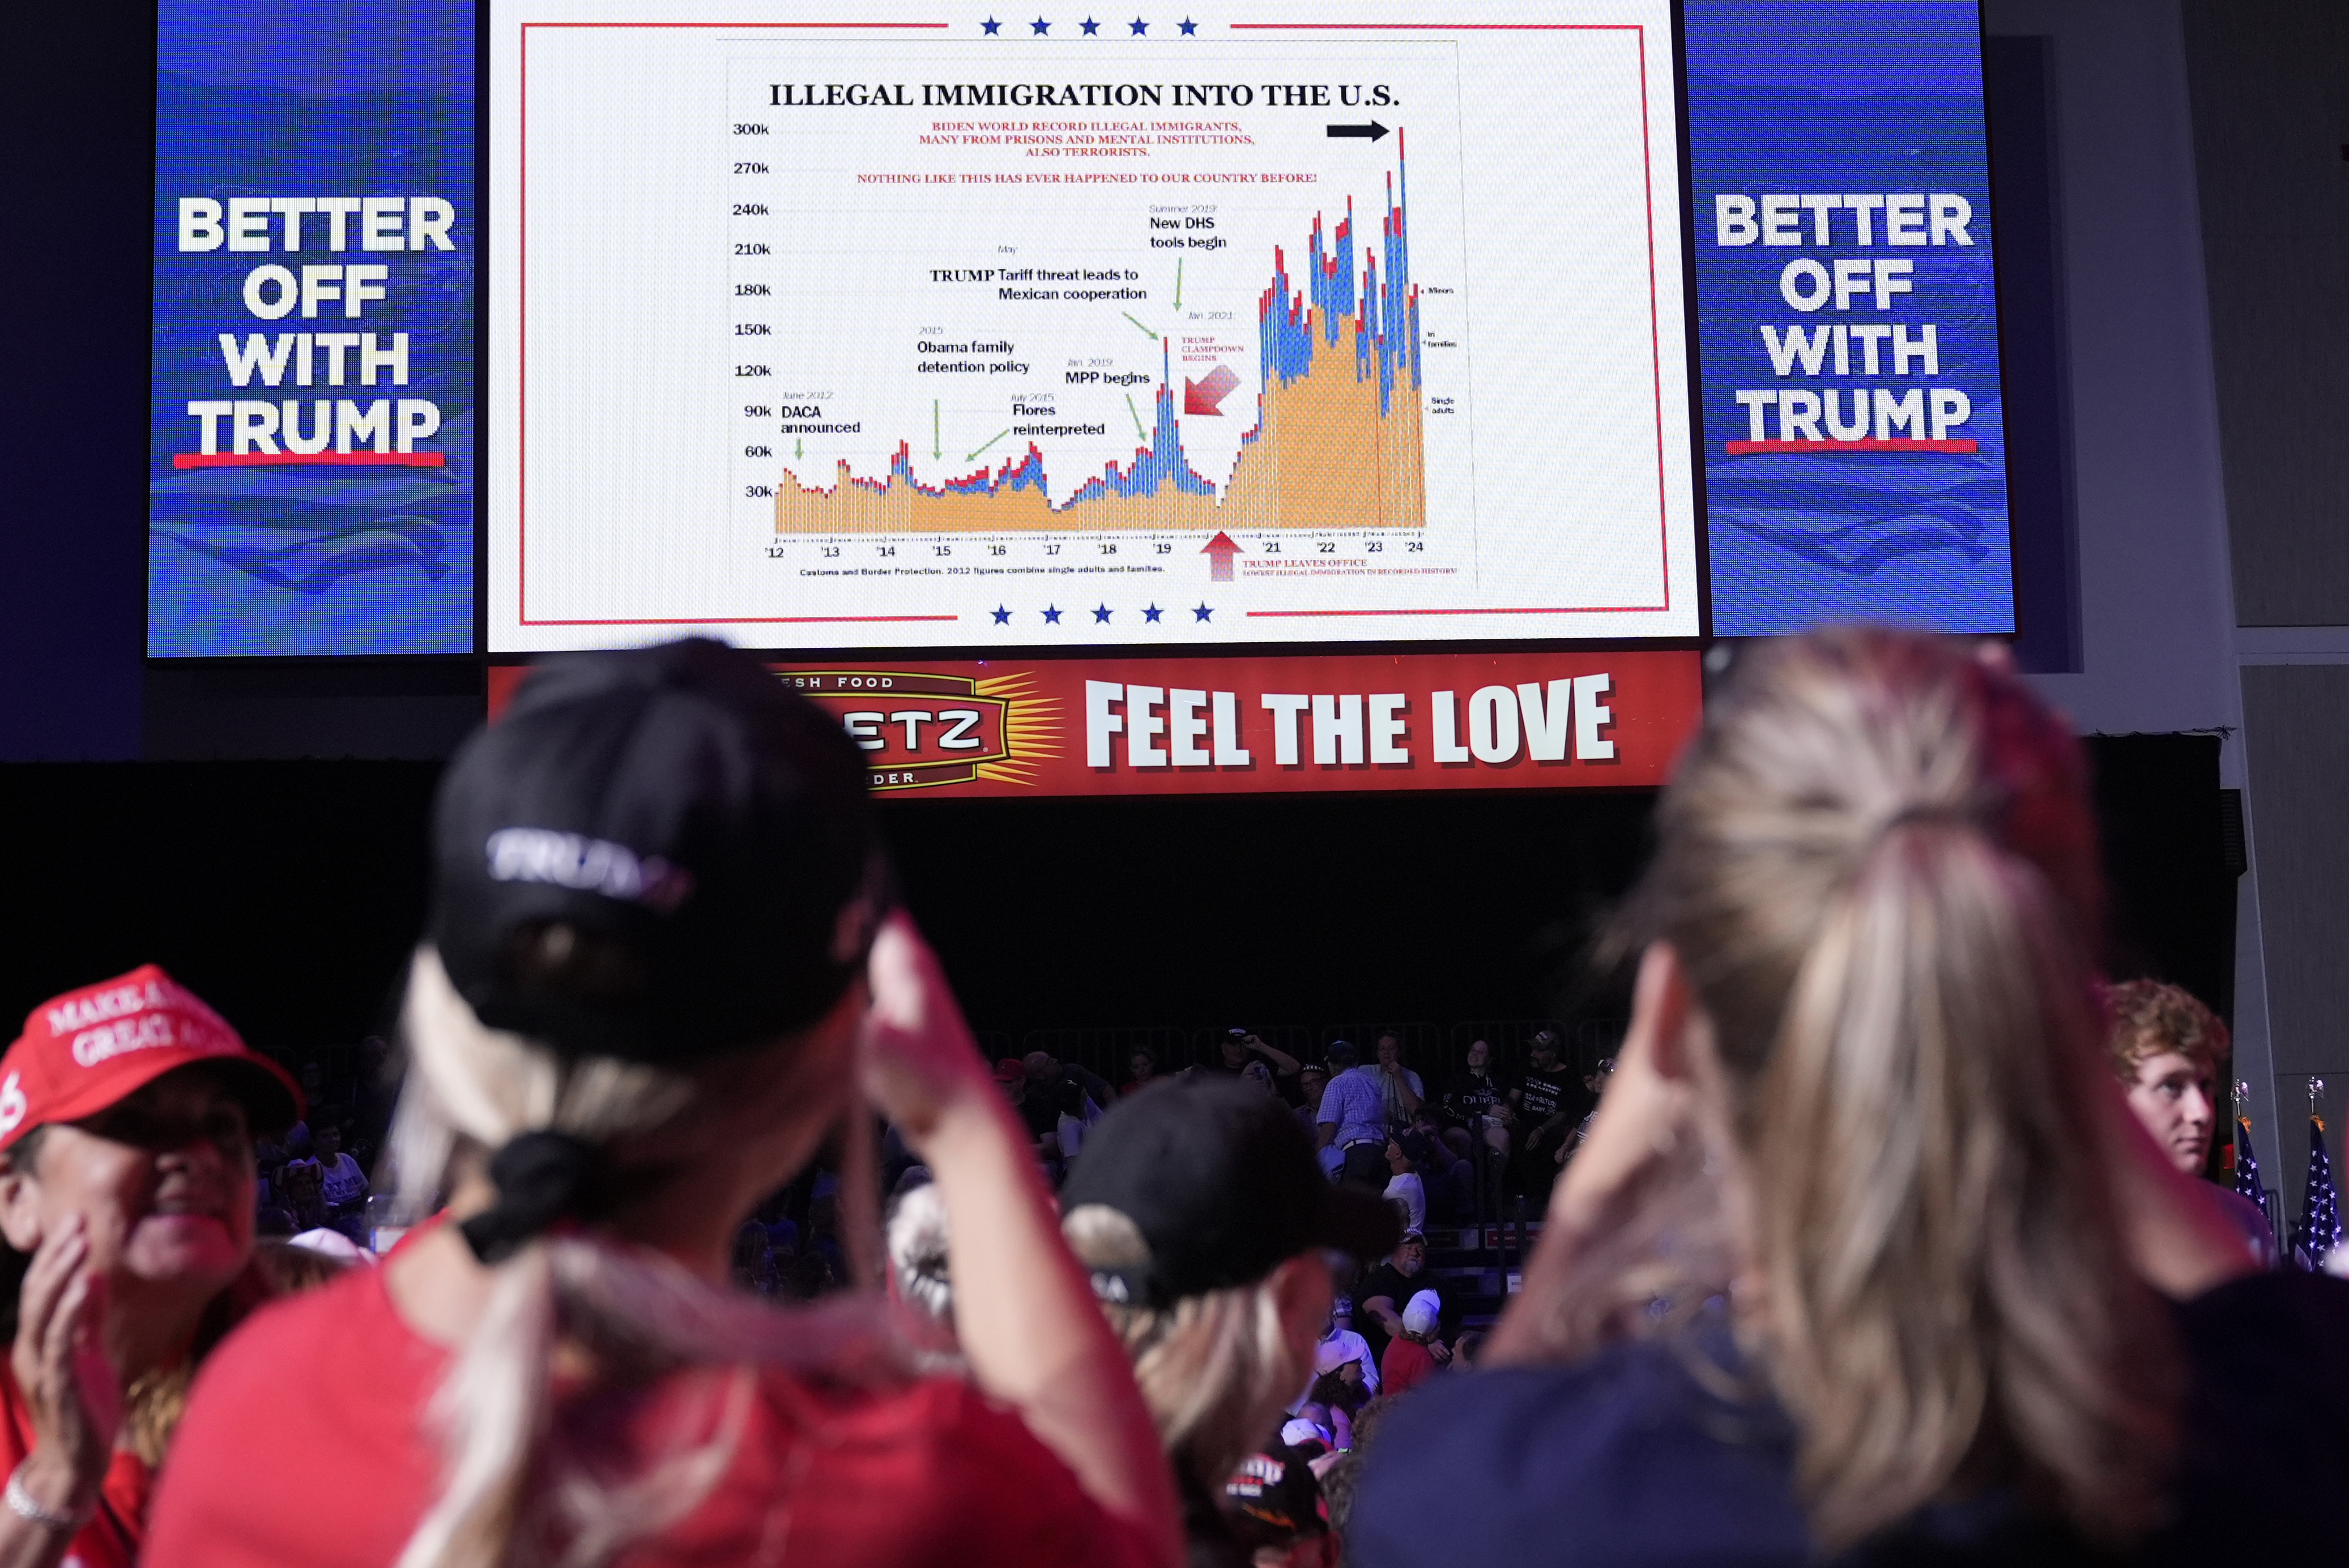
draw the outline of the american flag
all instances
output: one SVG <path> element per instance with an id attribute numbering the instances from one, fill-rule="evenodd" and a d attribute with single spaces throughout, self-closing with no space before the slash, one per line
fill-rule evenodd
<path id="1" fill-rule="evenodd" d="M 2338 1201 L 2324 1140 L 2324 1127 L 2321 1117 L 2312 1115 L 2310 1121 L 2311 1147 L 2301 1216 L 2293 1230 L 2291 1244 L 2294 1259 L 2312 1271 L 2322 1271 L 2330 1253 L 2343 1243 L 2343 1231 Z"/>
<path id="2" fill-rule="evenodd" d="M 2251 1129 L 2248 1118 L 2238 1116 L 2233 1181 L 2235 1191 L 2265 1212 L 2266 1198 L 2251 1139 Z"/>

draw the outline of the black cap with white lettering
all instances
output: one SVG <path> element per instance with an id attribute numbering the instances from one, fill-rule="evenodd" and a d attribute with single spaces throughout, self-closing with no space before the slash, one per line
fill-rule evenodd
<path id="1" fill-rule="evenodd" d="M 1092 1268 L 1092 1287 L 1102 1300 L 1163 1307 L 1188 1295 L 1254 1283 L 1288 1258 L 1319 1248 L 1341 1250 L 1368 1260 L 1392 1251 L 1400 1227 L 1397 1211 L 1374 1191 L 1333 1184 L 1321 1173 L 1311 1140 L 1282 1101 L 1230 1078 L 1215 1076 L 1180 1079 L 1122 1099 L 1088 1134 L 1060 1195 L 1063 1212 L 1099 1203 L 1124 1214 L 1139 1231 L 1152 1255 L 1146 1265 Z"/>
<path id="2" fill-rule="evenodd" d="M 453 984 L 485 1025 L 533 1037 L 565 1053 L 678 1063 L 761 1040 L 814 1021 L 837 1001 L 859 970 L 886 903 L 885 873 L 861 752 L 837 725 L 747 656 L 713 641 L 692 639 L 639 650 L 550 658 L 533 671 L 502 717 L 465 743 L 441 784 L 435 818 L 436 895 L 428 934 Z"/>

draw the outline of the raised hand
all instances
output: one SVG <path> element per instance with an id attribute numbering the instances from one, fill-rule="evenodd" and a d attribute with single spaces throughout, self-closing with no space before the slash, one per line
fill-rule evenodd
<path id="1" fill-rule="evenodd" d="M 989 1105 L 996 1089 L 936 959 L 909 919 L 899 913 L 887 919 L 876 938 L 868 962 L 872 1000 L 860 1043 L 860 1078 L 866 1098 L 916 1149 L 949 1110 L 972 1104 Z"/>
<path id="2" fill-rule="evenodd" d="M 23 1484 L 40 1506 L 58 1514 L 80 1516 L 95 1505 L 124 1412 L 120 1379 L 102 1344 L 105 1281 L 89 1268 L 87 1222 L 78 1215 L 42 1239 L 20 1289 L 18 1329 L 11 1355 L 11 1369 L 28 1406 L 34 1440 Z"/>

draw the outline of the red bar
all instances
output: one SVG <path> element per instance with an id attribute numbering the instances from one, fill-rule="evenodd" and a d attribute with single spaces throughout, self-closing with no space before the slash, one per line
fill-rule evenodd
<path id="1" fill-rule="evenodd" d="M 1603 24 L 1524 23 L 1515 24 L 1375 23 L 1232 23 L 1226 25 L 1232 30 L 1438 30 L 1449 32 L 1474 31 L 1640 30 L 1642 25 L 1629 23 Z"/>
<path id="2" fill-rule="evenodd" d="M 858 737 L 876 790 L 933 798 L 1439 790 L 1468 789 L 1619 789 L 1660 786 L 1702 717 L 1700 655 L 1689 649 L 1575 650 L 1483 654 L 1170 655 L 954 661 L 895 658 L 780 661 L 768 667 Z M 488 669 L 488 709 L 494 719 L 528 676 L 528 665 L 498 665 Z M 1538 758 L 1527 703 L 1537 703 L 1547 739 Z M 932 723 L 875 722 L 874 712 L 919 715 Z"/>
<path id="3" fill-rule="evenodd" d="M 712 618 L 699 617 L 586 619 L 533 619 L 522 623 L 530 625 L 584 626 L 686 625 L 841 624 L 924 622 L 954 622 L 959 617 L 953 614 L 925 614 L 828 615 Z"/>
<path id="4" fill-rule="evenodd" d="M 180 469 L 274 466 L 377 466 L 419 468 L 438 468 L 445 466 L 445 454 L 438 452 L 383 453 L 367 451 L 315 453 L 174 454 L 171 466 Z"/>
<path id="5" fill-rule="evenodd" d="M 1653 606 L 1536 607 L 1503 607 L 1406 608 L 1345 610 L 1275 610 L 1245 612 L 1247 618 L 1278 618 L 1353 616 L 1409 616 L 1493 614 L 1591 614 L 1614 613 L 1653 614 L 1670 611 L 1669 603 Z"/>
<path id="6" fill-rule="evenodd" d="M 1978 451 L 1978 443 L 1971 438 L 1931 439 L 1899 438 L 1866 438 L 1855 440 L 1733 440 L 1724 444 L 1727 455 L 1785 453 L 1881 452 L 1928 452 L 1970 454 Z"/>

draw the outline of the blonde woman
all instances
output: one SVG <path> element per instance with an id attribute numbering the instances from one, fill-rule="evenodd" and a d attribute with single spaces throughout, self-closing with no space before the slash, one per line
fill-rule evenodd
<path id="1" fill-rule="evenodd" d="M 1720 696 L 1661 804 L 1659 850 L 1636 903 L 1640 959 L 1632 1030 L 1588 1141 L 1559 1183 L 1539 1249 L 1478 1373 L 1420 1392 L 1389 1423 L 1353 1508 L 1350 1561 L 1372 1568 L 1441 1562 L 1799 1563 L 1842 1553 L 1867 1563 L 2063 1563 L 2150 1544 L 2209 1543 L 2218 1523 L 2263 1531 L 2269 1470 L 2335 1494 L 2349 1449 L 2337 1346 L 2349 1327 L 2339 1295 L 2269 1295 L 2223 1225 L 2141 1134 L 2110 1081 L 2088 966 L 2099 902 L 2095 841 L 2073 739 L 2014 677 L 1942 641 L 1854 629 L 1759 648 Z M 2301 1364 L 2292 1377 L 2220 1367 L 2256 1323 Z M 2273 1411 L 2310 1441 L 2288 1458 L 2265 1425 Z"/>
<path id="2" fill-rule="evenodd" d="M 1173 1493 L 1123 1362 L 1056 1229 L 1048 1197 L 926 951 L 903 921 L 883 923 L 862 757 L 832 723 L 746 658 L 709 643 L 550 663 L 453 762 L 436 811 L 436 911 L 412 967 L 404 1023 L 412 1061 L 394 1133 L 398 1170 L 410 1196 L 446 1185 L 448 1216 L 412 1233 L 386 1263 L 265 1313 L 222 1348 L 192 1396 L 184 1445 L 159 1494 L 150 1563 L 451 1568 L 514 1564 L 1171 1563 L 1178 1552 Z M 869 1100 L 928 1165 L 953 1218 L 954 1312 L 968 1380 L 925 1375 L 873 1293 L 787 1314 L 728 1287 L 735 1228 Z M 850 1164 L 843 1202 L 876 1198 L 874 1172 Z"/>
<path id="3" fill-rule="evenodd" d="M 1216 1502 L 1237 1465 L 1275 1439 L 1286 1410 L 1312 1380 L 1320 1335 L 1334 1299 L 1328 1249 L 1367 1259 L 1392 1247 L 1399 1223 L 1392 1208 L 1374 1194 L 1329 1182 L 1319 1172 L 1311 1141 L 1281 1101 L 1226 1078 L 1198 1075 L 1121 1102 L 1094 1130 L 1061 1191 L 1064 1231 L 1129 1356 L 1181 1490 L 1193 1565 L 1246 1563 L 1249 1558 Z"/>

